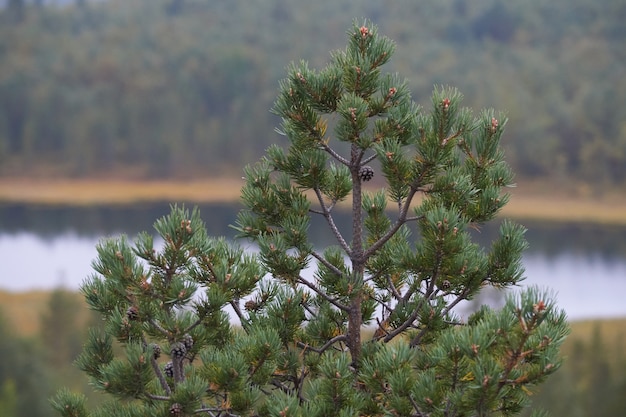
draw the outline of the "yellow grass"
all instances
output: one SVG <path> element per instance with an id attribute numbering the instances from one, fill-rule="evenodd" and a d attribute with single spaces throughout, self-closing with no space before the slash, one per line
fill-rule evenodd
<path id="1" fill-rule="evenodd" d="M 52 291 L 9 292 L 11 291 L 0 290 L 0 312 L 2 317 L 15 334 L 26 337 L 34 336 L 40 332 L 40 323 L 42 315 L 47 313 L 49 301 Z M 72 292 L 81 307 L 76 313 L 79 319 L 78 323 L 82 325 L 86 325 L 89 318 L 89 310 L 83 296 L 77 292 Z"/>
<path id="2" fill-rule="evenodd" d="M 218 180 L 172 181 L 78 180 L 22 180 L 0 179 L 0 202 L 26 203 L 56 205 L 66 204 L 73 205 L 127 204 L 140 202 L 161 201 L 188 201 L 201 203 L 237 201 L 240 195 L 240 190 L 244 181 L 240 179 L 225 178 Z"/>
<path id="3" fill-rule="evenodd" d="M 608 345 L 613 346 L 620 345 L 626 345 L 626 318 L 614 318 L 616 319 L 592 320 L 586 320 L 574 322 L 572 324 L 572 336 L 568 342 L 572 342 L 577 339 L 587 344 L 591 343 L 592 337 L 596 336 L 596 330 L 601 335 L 601 339 Z"/>
<path id="4" fill-rule="evenodd" d="M 188 181 L 89 180 L 74 180 L 68 179 L 50 180 L 0 179 L 0 202 L 54 205 L 94 205 L 127 204 L 159 201 L 205 203 L 238 201 L 243 181 L 240 177 L 226 177 L 217 179 L 203 179 Z M 626 196 L 618 195 L 595 196 L 584 192 L 575 192 L 531 184 L 523 184 L 518 187 L 510 190 L 512 197 L 510 202 L 502 211 L 502 216 L 525 219 L 567 222 L 582 222 L 621 225 L 626 225 Z"/>
<path id="5" fill-rule="evenodd" d="M 580 222 L 622 225 L 626 225 L 626 198 L 605 196 L 596 198 L 588 197 L 539 194 L 525 194 L 521 192 L 514 192 L 509 203 L 502 209 L 502 215 L 508 217 L 557 222 Z"/>
<path id="6" fill-rule="evenodd" d="M 42 291 L 36 291 L 24 293 L 15 293 L 4 291 L 0 291 L 0 309 L 3 318 L 12 329 L 18 334 L 24 336 L 31 336 L 37 333 L 39 329 L 39 322 L 41 315 L 45 309 L 50 293 Z"/>
<path id="7" fill-rule="evenodd" d="M 624 348 L 626 345 L 626 318 L 615 318 L 613 319 L 604 319 L 580 321 L 571 323 L 571 333 L 562 346 L 561 353 L 565 360 L 565 365 L 575 357 L 581 357 L 576 354 L 577 346 L 583 346 L 587 349 L 597 346 L 602 350 L 600 353 L 606 356 L 602 357 L 612 366 L 623 366 Z M 595 336 L 599 339 L 596 341 L 592 340 Z"/>

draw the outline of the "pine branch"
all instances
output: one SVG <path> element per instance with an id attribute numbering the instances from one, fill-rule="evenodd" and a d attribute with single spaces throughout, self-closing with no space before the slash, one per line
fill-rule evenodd
<path id="1" fill-rule="evenodd" d="M 155 394 L 145 393 L 146 397 L 152 400 L 161 401 L 170 401 L 171 399 L 171 398 L 168 393 L 168 396 L 153 395 Z"/>
<path id="2" fill-rule="evenodd" d="M 341 303 L 335 299 L 331 297 L 324 292 L 315 285 L 309 282 L 305 279 L 300 276 L 299 276 L 296 281 L 306 286 L 312 290 L 317 294 L 333 305 L 341 310 L 345 311 L 349 311 L 349 307 Z"/>
<path id="3" fill-rule="evenodd" d="M 150 364 L 154 372 L 158 379 L 162 389 L 165 391 L 168 396 L 171 396 L 172 392 L 170 387 L 165 378 L 156 360 L 154 352 L 150 358 Z M 145 336 L 142 335 L 142 340 L 143 346 L 148 346 Z"/>
<path id="4" fill-rule="evenodd" d="M 407 222 L 407 214 L 413 199 L 417 191 L 417 188 L 412 188 L 409 193 L 404 203 L 401 211 L 396 221 L 392 227 L 381 237 L 368 248 L 364 251 L 363 256 L 364 259 L 367 259 L 375 253 L 397 233 L 401 226 Z M 423 216 L 419 216 L 415 218 L 410 218 L 413 220 L 417 220 L 423 218 Z"/>
<path id="5" fill-rule="evenodd" d="M 300 371 L 301 375 L 298 379 L 298 381 L 296 385 L 296 390 L 298 395 L 298 399 L 303 403 L 307 400 L 306 399 L 303 394 L 303 390 L 304 384 L 309 374 L 310 373 L 306 371 L 307 367 L 303 364 Z"/>
<path id="6" fill-rule="evenodd" d="M 414 414 L 414 417 L 427 417 L 428 415 L 421 412 L 420 409 L 419 405 L 416 403 L 414 397 L 413 399 L 413 395 L 409 395 L 407 396 L 413 407 L 416 412 L 416 414 Z M 450 415 L 447 412 L 443 415 L 447 417 Z"/>
<path id="7" fill-rule="evenodd" d="M 233 309 L 239 319 L 243 329 L 247 332 L 249 328 L 249 322 L 243 314 L 240 307 L 239 303 L 234 301 L 235 300 L 231 300 L 229 303 L 230 305 Z"/>
<path id="8" fill-rule="evenodd" d="M 393 296 L 398 300 L 399 300 L 402 298 L 391 279 L 391 276 L 388 274 L 386 274 L 386 280 L 389 288 Z"/>
<path id="9" fill-rule="evenodd" d="M 299 341 L 297 343 L 298 346 L 304 349 L 304 351 L 311 350 L 321 355 L 329 348 L 335 344 L 341 342 L 346 342 L 347 338 L 345 334 L 343 334 L 334 337 L 328 341 L 320 348 L 315 348 L 309 345 Z"/>
<path id="10" fill-rule="evenodd" d="M 312 318 L 317 316 L 317 312 L 313 310 L 310 306 L 305 303 L 301 303 L 303 308 Z"/>
<path id="11" fill-rule="evenodd" d="M 387 343 L 410 327 L 417 318 L 421 309 L 427 301 L 431 301 L 435 291 L 434 291 L 437 274 L 437 270 L 432 276 L 424 296 L 414 310 L 407 320 L 404 321 L 399 327 L 388 333 L 383 339 L 384 342 Z M 410 346 L 414 347 L 412 339 Z"/>
<path id="12" fill-rule="evenodd" d="M 170 332 L 165 329 L 152 317 L 150 317 L 148 321 L 152 327 L 159 331 L 164 337 L 168 338 L 171 336 Z"/>
<path id="13" fill-rule="evenodd" d="M 202 324 L 203 318 L 199 318 L 193 322 L 190 326 L 183 331 L 183 333 L 189 333 L 195 328 L 201 324 Z"/>
<path id="14" fill-rule="evenodd" d="M 459 295 L 451 303 L 447 305 L 447 307 L 442 310 L 441 315 L 444 318 L 458 303 L 466 298 L 469 292 L 470 291 L 466 289 L 463 294 Z M 426 335 L 427 331 L 429 331 L 428 327 L 425 327 L 411 340 L 410 345 L 412 347 L 418 346 L 420 343 L 422 338 Z"/>
<path id="15" fill-rule="evenodd" d="M 390 304 L 387 303 L 382 300 L 378 296 L 374 294 L 375 295 L 369 295 L 369 297 L 379 304 L 378 305 L 382 307 L 383 308 L 383 312 L 382 312 L 384 315 L 384 310 L 387 309 L 387 311 L 392 312 L 393 310 Z"/>
<path id="16" fill-rule="evenodd" d="M 406 329 L 413 325 L 413 323 L 417 318 L 419 314 L 419 310 L 422 304 L 420 304 L 402 324 L 392 331 L 387 331 L 383 329 L 386 335 L 383 339 L 383 342 L 387 343 L 392 340 L 397 336 L 404 332 Z M 424 300 L 421 301 L 424 302 Z"/>
<path id="17" fill-rule="evenodd" d="M 334 150 L 324 143 L 322 141 L 321 145 L 322 149 L 323 149 L 336 160 L 343 165 L 348 166 L 350 165 L 350 161 L 349 161 Z"/>
<path id="18" fill-rule="evenodd" d="M 339 244 L 348 256 L 351 256 L 352 252 L 350 248 L 337 227 L 331 214 L 329 209 L 326 207 L 321 191 L 318 187 L 314 187 L 314 191 L 318 199 L 319 204 L 322 209 L 322 213 L 321 213 L 326 220 L 329 226 L 331 231 L 336 238 Z"/>
<path id="19" fill-rule="evenodd" d="M 204 406 L 201 408 L 193 411 L 194 414 L 205 414 L 205 413 L 212 417 L 241 417 L 241 415 L 237 414 L 233 414 L 226 410 L 222 408 L 219 408 L 215 407 L 211 408 L 205 407 Z"/>
<path id="20" fill-rule="evenodd" d="M 171 389 L 155 359 L 153 357 L 150 359 L 150 363 L 159 382 L 162 388 L 166 393 L 169 397 L 172 394 Z"/>
<path id="21" fill-rule="evenodd" d="M 368 163 L 377 158 L 377 154 L 374 154 L 364 159 L 360 162 L 360 166 L 366 165 Z"/>
<path id="22" fill-rule="evenodd" d="M 316 251 L 315 250 L 309 253 L 323 265 L 334 273 L 338 278 L 339 279 L 343 277 L 344 273 L 335 266 L 329 262 L 320 254 Z"/>
<path id="23" fill-rule="evenodd" d="M 527 353 L 524 349 L 525 345 L 532 333 L 537 322 L 537 315 L 534 315 L 531 323 L 527 324 L 524 319 L 520 310 L 518 313 L 518 318 L 522 331 L 522 335 L 517 346 L 508 354 L 508 358 L 502 375 L 498 384 L 498 392 L 505 386 L 510 374 L 520 361 L 524 360 Z"/>
<path id="24" fill-rule="evenodd" d="M 406 217 L 405 220 L 405 224 L 412 221 L 418 221 L 424 219 L 424 216 L 422 215 L 420 216 L 414 216 Z"/>
<path id="25" fill-rule="evenodd" d="M 458 303 L 464 300 L 466 300 L 470 292 L 469 288 L 465 288 L 463 292 L 456 297 L 452 302 L 447 305 L 447 307 L 442 310 L 442 316 L 446 316 Z"/>

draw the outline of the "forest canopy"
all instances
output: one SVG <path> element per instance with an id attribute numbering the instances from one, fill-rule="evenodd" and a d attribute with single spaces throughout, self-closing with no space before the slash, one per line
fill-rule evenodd
<path id="1" fill-rule="evenodd" d="M 613 185 L 626 182 L 626 106 L 626 81 L 622 75 L 626 65 L 626 3 L 618 0 L 536 0 L 521 2 L 442 0 L 437 2 L 342 0 L 322 0 L 314 2 L 219 0 L 122 0 L 65 2 L 10 0 L 0 13 L 0 176 L 104 176 L 144 178 L 183 178 L 239 174 L 239 167 L 258 158 L 269 145 L 281 139 L 274 131 L 279 119 L 271 113 L 273 94 L 288 62 L 304 57 L 315 67 L 330 61 L 328 50 L 341 48 L 346 25 L 354 18 L 370 18 L 398 44 L 389 68 L 408 77 L 415 102 L 427 105 L 434 85 L 453 84 L 467 95 L 466 106 L 503 108 L 511 119 L 504 144 L 508 160 L 519 176 Z"/>

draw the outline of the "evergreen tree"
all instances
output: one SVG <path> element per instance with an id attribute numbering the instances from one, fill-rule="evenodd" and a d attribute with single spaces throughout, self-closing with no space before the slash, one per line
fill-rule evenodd
<path id="1" fill-rule="evenodd" d="M 41 339 L 47 349 L 49 363 L 55 368 L 59 368 L 72 362 L 81 351 L 83 330 L 80 326 L 77 314 L 81 307 L 79 301 L 75 296 L 75 294 L 62 288 L 57 288 L 51 294 L 48 303 L 48 310 L 41 317 Z"/>
<path id="2" fill-rule="evenodd" d="M 367 21 L 350 28 L 347 49 L 334 53 L 328 67 L 316 72 L 304 62 L 291 66 L 272 110 L 283 119 L 279 132 L 289 140 L 287 149 L 271 145 L 262 161 L 246 168 L 242 197 L 244 205 L 234 227 L 259 250 L 253 253 L 223 239 L 209 237 L 197 211 L 174 206 L 170 214 L 154 223 L 163 245 L 156 249 L 151 234 L 141 233 L 132 245 L 125 237 L 101 242 L 94 265 L 96 273 L 81 286 L 87 301 L 106 321 L 104 332 L 92 331 L 76 364 L 90 376 L 93 386 L 117 399 L 88 414 L 83 397 L 63 390 L 51 402 L 63 416 L 207 415 L 212 416 L 357 416 L 361 415 L 450 416 L 515 415 L 526 405 L 530 390 L 560 366 L 558 350 L 568 331 L 564 313 L 555 307 L 551 294 L 532 287 L 507 298 L 504 307 L 496 311 L 484 305 L 467 319 L 454 314 L 455 307 L 478 294 L 486 285 L 505 289 L 523 280 L 524 228 L 510 221 L 503 221 L 498 239 L 486 250 L 472 241 L 470 230 L 493 218 L 508 200 L 501 190 L 513 181 L 499 145 L 506 118 L 490 109 L 476 117 L 461 105 L 461 94 L 453 88 L 435 88 L 428 113 L 412 102 L 407 84 L 396 75 L 384 74 L 380 68 L 391 58 L 395 45 Z M 323 247 L 312 241 L 310 227 L 318 218 L 337 244 Z M 344 205 L 351 213 L 349 231 L 337 226 L 335 216 Z"/>
<path id="3" fill-rule="evenodd" d="M 50 381 L 45 362 L 42 360 L 43 351 L 31 340 L 22 339 L 17 336 L 0 310 L 0 415 L 4 417 L 41 417 L 50 415 L 51 411 L 46 401 L 46 397 L 50 394 Z"/>

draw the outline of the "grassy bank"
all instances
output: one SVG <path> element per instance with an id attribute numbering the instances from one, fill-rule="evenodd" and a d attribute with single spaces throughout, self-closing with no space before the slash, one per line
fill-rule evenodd
<path id="1" fill-rule="evenodd" d="M 130 204 L 143 202 L 170 201 L 183 201 L 195 203 L 232 202 L 239 200 L 243 180 L 239 177 L 232 178 L 206 179 L 187 181 L 135 181 L 113 180 L 44 180 L 0 179 L 0 203 L 4 202 L 49 205 L 93 205 Z M 512 197 L 510 202 L 502 211 L 503 216 L 524 219 L 571 222 L 578 222 L 626 225 L 626 196 L 605 194 L 600 196 L 565 190 L 558 187 L 550 187 L 523 183 L 518 187 L 510 190 Z"/>
<path id="2" fill-rule="evenodd" d="M 502 209 L 502 215 L 507 217 L 556 222 L 566 222 L 597 223 L 611 225 L 626 225 L 626 198 L 614 196 L 586 197 L 573 195 L 569 196 L 557 193 L 553 194 L 536 193 L 520 191 L 513 191 L 510 203 Z"/>
<path id="3" fill-rule="evenodd" d="M 224 178 L 219 180 L 169 181 L 84 180 L 47 180 L 0 179 L 0 202 L 6 202 L 51 205 L 76 205 L 127 204 L 155 201 L 188 201 L 202 203 L 236 201 L 239 197 L 239 191 L 243 184 L 242 180 Z"/>
<path id="4" fill-rule="evenodd" d="M 39 334 L 42 315 L 46 314 L 48 309 L 51 291 L 42 290 L 22 292 L 11 292 L 0 289 L 0 312 L 2 316 L 17 335 L 25 337 L 33 337 Z M 89 310 L 82 294 L 77 292 L 70 294 L 75 297 L 81 307 L 80 311 L 76 312 L 80 323 L 86 326 L 89 316 Z"/>

